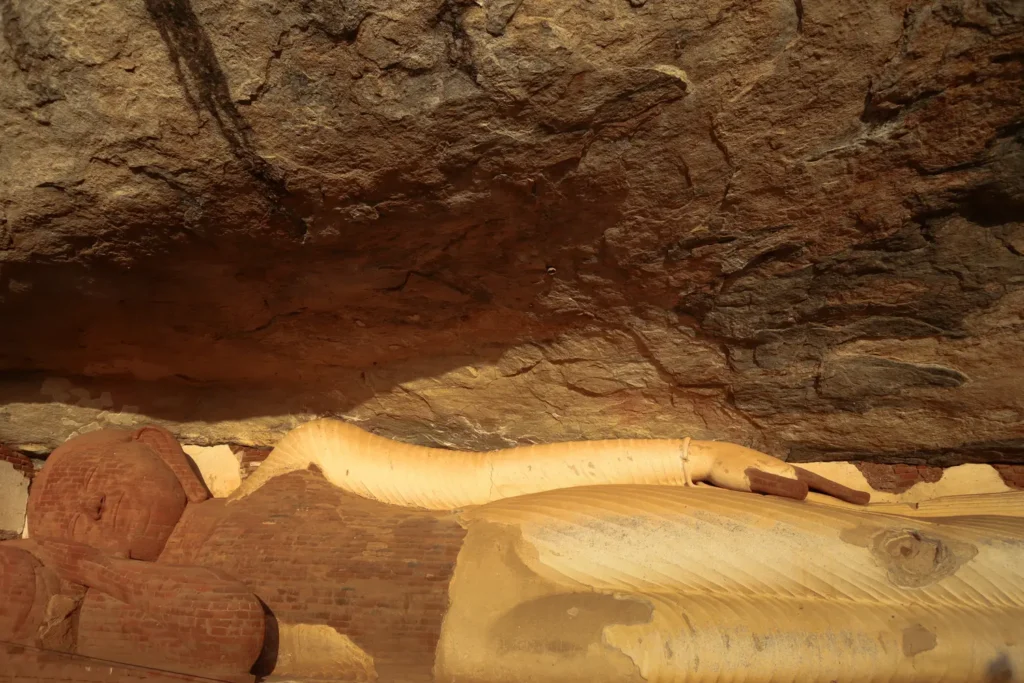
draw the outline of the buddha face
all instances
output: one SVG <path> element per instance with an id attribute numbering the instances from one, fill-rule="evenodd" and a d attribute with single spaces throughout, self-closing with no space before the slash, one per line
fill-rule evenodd
<path id="1" fill-rule="evenodd" d="M 130 432 L 105 430 L 74 438 L 54 451 L 39 474 L 30 493 L 28 523 L 33 537 L 73 541 L 112 553 L 140 560 L 156 560 L 184 511 L 187 501 L 186 494 L 174 473 L 150 445 L 133 439 Z"/>

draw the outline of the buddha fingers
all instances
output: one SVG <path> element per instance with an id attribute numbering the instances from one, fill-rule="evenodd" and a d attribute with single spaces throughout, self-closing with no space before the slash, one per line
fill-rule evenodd
<path id="1" fill-rule="evenodd" d="M 809 488 L 847 502 L 860 505 L 866 505 L 871 501 L 869 492 L 860 491 L 847 487 L 808 470 L 799 467 L 793 466 L 799 480 L 806 483 Z"/>
<path id="2" fill-rule="evenodd" d="M 870 494 L 847 487 L 808 470 L 793 466 L 796 475 L 796 479 L 761 471 L 752 467 L 744 471 L 750 483 L 751 492 L 773 495 L 804 501 L 810 489 L 853 504 L 866 505 L 870 502 Z"/>
<path id="3" fill-rule="evenodd" d="M 772 495 L 799 500 L 804 500 L 808 494 L 809 490 L 808 484 L 798 479 L 791 479 L 783 476 L 761 471 L 755 468 L 747 468 L 744 473 L 748 477 L 751 492 Z"/>

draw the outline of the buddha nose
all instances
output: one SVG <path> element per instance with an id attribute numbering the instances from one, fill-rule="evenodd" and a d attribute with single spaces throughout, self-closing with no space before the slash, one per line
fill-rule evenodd
<path id="1" fill-rule="evenodd" d="M 105 495 L 101 494 L 97 494 L 88 498 L 82 505 L 82 512 L 95 521 L 99 521 L 102 517 L 105 500 Z"/>

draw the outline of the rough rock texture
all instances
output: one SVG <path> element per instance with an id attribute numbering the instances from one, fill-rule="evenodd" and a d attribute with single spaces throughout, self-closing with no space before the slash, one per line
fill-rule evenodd
<path id="1" fill-rule="evenodd" d="M 697 3 L 615 0 L 351 0 L 134 0 L 130 2 L 0 0 L 0 316 L 0 442 L 45 452 L 74 432 L 98 426 L 156 419 L 193 444 L 270 445 L 290 426 L 317 413 L 343 415 L 400 439 L 468 447 L 607 436 L 680 435 L 734 440 L 798 461 L 835 458 L 945 464 L 974 460 L 1024 462 L 1024 151 L 1024 6 L 1018 0 L 711 0 Z"/>

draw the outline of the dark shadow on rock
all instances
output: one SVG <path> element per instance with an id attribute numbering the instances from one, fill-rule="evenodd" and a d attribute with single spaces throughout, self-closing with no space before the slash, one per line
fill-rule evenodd
<path id="1" fill-rule="evenodd" d="M 261 190 L 272 211 L 286 221 L 293 236 L 301 238 L 306 234 L 306 224 L 297 211 L 297 202 L 290 196 L 282 174 L 258 154 L 249 125 L 239 112 L 232 98 L 227 78 L 217 58 L 213 45 L 195 13 L 189 0 L 146 0 L 146 8 L 167 48 L 169 57 L 190 107 L 198 113 L 204 112 L 213 118 L 236 159 L 240 162 Z"/>
<path id="2" fill-rule="evenodd" d="M 850 461 L 866 461 L 871 463 L 925 465 L 936 467 L 950 467 L 966 463 L 999 464 L 1024 464 L 1024 437 L 998 440 L 969 442 L 944 448 L 939 448 L 896 451 L 875 451 L 869 452 L 836 448 L 831 450 L 817 447 L 797 444 L 792 447 L 788 460 L 792 462 Z"/>
<path id="3" fill-rule="evenodd" d="M 274 251 L 258 238 L 233 233 L 202 243 L 147 242 L 123 247 L 120 260 L 4 262 L 0 268 L 0 317 L 12 333 L 0 335 L 0 403 L 94 405 L 110 412 L 136 412 L 173 422 L 209 422 L 294 414 L 339 415 L 405 382 L 440 375 L 473 362 L 494 363 L 511 347 L 549 340 L 566 331 L 600 324 L 571 312 L 534 311 L 535 301 L 562 283 L 592 296 L 578 278 L 580 245 L 598 244 L 605 230 L 622 221 L 626 187 L 590 195 L 585 180 L 571 173 L 555 182 L 542 174 L 528 187 L 493 188 L 472 216 L 383 215 L 369 227 L 344 226 L 343 246 L 309 244 L 300 251 Z M 72 394 L 43 390 L 44 381 L 56 379 L 73 388 Z M 174 227 L 161 222 L 150 227 L 157 239 Z M 106 392 L 110 399 L 100 407 L 96 402 Z M 215 102 L 216 86 L 205 97 Z"/>

